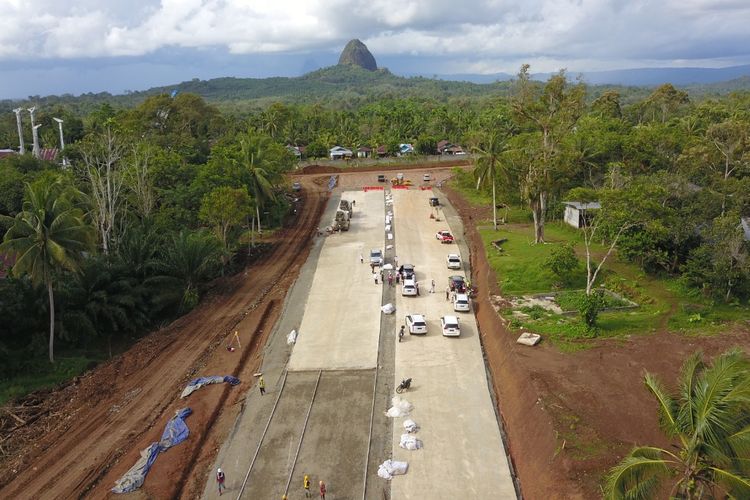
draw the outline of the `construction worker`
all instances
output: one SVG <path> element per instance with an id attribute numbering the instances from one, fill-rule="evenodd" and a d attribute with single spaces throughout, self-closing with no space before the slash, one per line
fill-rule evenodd
<path id="1" fill-rule="evenodd" d="M 401 342 L 404 335 L 405 327 L 406 326 L 402 325 L 399 332 L 398 337 L 398 342 Z"/>
<path id="2" fill-rule="evenodd" d="M 220 496 L 222 495 L 222 489 L 226 489 L 225 482 L 225 475 L 221 468 L 218 468 L 217 471 L 216 475 L 216 479 Z"/>
<path id="3" fill-rule="evenodd" d="M 311 484 L 310 479 L 308 474 L 304 475 L 303 483 L 303 487 L 305 492 L 305 498 L 311 498 L 310 485 Z"/>
<path id="4" fill-rule="evenodd" d="M 261 375 L 258 382 L 258 386 L 260 391 L 261 396 L 265 394 L 265 384 L 264 380 L 262 376 Z"/>
<path id="5" fill-rule="evenodd" d="M 319 483 L 319 487 L 320 495 L 321 500 L 325 500 L 326 491 L 326 487 L 325 483 L 321 480 Z"/>

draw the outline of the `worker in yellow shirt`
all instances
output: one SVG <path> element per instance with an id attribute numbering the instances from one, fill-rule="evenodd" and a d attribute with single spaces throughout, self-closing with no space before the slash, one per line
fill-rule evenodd
<path id="1" fill-rule="evenodd" d="M 305 496 L 306 498 L 310 498 L 311 497 L 310 488 L 310 479 L 308 475 L 304 476 L 303 484 L 305 492 Z"/>

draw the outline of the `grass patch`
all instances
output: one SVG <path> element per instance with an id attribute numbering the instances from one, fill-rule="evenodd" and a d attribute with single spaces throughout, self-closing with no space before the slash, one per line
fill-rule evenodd
<path id="1" fill-rule="evenodd" d="M 578 311 L 580 302 L 585 295 L 585 290 L 570 290 L 558 293 L 555 297 L 555 300 L 563 311 Z M 604 308 L 613 308 L 630 306 L 631 304 L 617 297 L 607 293 L 603 293 Z"/>
<path id="2" fill-rule="evenodd" d="M 679 280 L 646 275 L 635 265 L 620 261 L 613 254 L 607 261 L 595 286 L 604 284 L 607 289 L 639 304 L 637 309 L 601 312 L 596 331 L 589 330 L 577 316 L 561 316 L 539 308 L 521 310 L 527 317 L 512 318 L 510 327 L 520 330 L 527 329 L 541 334 L 563 351 L 573 351 L 588 348 L 593 337 L 624 338 L 629 335 L 651 333 L 665 328 L 689 334 L 711 334 L 726 330 L 732 322 L 746 320 L 750 315 L 750 308 L 745 305 L 716 303 L 699 296 L 681 286 Z M 547 244 L 533 244 L 533 227 L 528 224 L 514 224 L 502 226 L 497 232 L 490 228 L 480 228 L 480 233 L 497 280 L 505 297 L 559 291 L 558 302 L 564 310 L 576 310 L 576 291 L 585 288 L 586 275 L 584 258 L 585 252 L 580 232 L 560 222 L 551 222 L 544 227 Z M 565 284 L 544 267 L 544 263 L 554 245 L 567 242 L 573 243 L 581 264 Z M 594 255 L 603 255 L 607 249 L 600 245 L 592 245 Z M 606 307 L 618 307 L 624 305 L 611 296 Z M 491 242 L 505 239 L 498 251 Z"/>
<path id="3" fill-rule="evenodd" d="M 28 370 L 34 373 L 23 374 L 8 379 L 4 379 L 0 385 L 0 406 L 8 401 L 41 389 L 53 387 L 83 373 L 95 360 L 85 357 L 71 357 L 69 358 L 58 358 L 54 365 L 43 359 L 35 362 L 33 367 Z"/>

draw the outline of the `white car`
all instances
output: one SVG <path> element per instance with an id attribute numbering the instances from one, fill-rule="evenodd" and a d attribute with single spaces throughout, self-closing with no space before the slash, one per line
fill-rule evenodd
<path id="1" fill-rule="evenodd" d="M 411 335 L 422 335 L 427 333 L 427 326 L 426 321 L 423 315 L 419 314 L 411 314 L 405 316 L 405 323 Z"/>
<path id="2" fill-rule="evenodd" d="M 382 250 L 378 249 L 372 249 L 370 253 L 370 261 L 371 265 L 380 266 L 383 264 L 383 254 Z"/>
<path id="3" fill-rule="evenodd" d="M 414 279 L 404 279 L 402 283 L 402 296 L 414 296 L 418 295 L 418 288 L 417 290 L 418 285 Z"/>
<path id="4" fill-rule="evenodd" d="M 447 268 L 452 269 L 461 269 L 462 267 L 461 259 L 459 255 L 457 254 L 448 254 L 447 259 Z"/>
<path id="5" fill-rule="evenodd" d="M 441 323 L 441 327 L 443 336 L 460 336 L 460 329 L 458 317 L 450 315 L 452 316 L 444 316 L 440 318 Z"/>
<path id="6" fill-rule="evenodd" d="M 456 294 L 454 298 L 453 305 L 454 311 L 467 312 L 471 310 L 470 300 L 467 294 Z"/>

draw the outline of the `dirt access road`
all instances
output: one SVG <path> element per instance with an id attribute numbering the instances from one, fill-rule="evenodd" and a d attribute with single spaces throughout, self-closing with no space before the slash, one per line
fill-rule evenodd
<path id="1" fill-rule="evenodd" d="M 194 310 L 167 327 L 146 337 L 125 353 L 78 378 L 67 386 L 50 394 L 44 403 L 47 410 L 32 424 L 18 430 L 3 443 L 5 450 L 16 450 L 0 464 L 0 498 L 37 498 L 106 497 L 117 478 L 137 460 L 140 450 L 159 439 L 165 424 L 178 408 L 190 406 L 194 413 L 186 419 L 191 435 L 187 441 L 159 456 L 143 488 L 131 497 L 154 498 L 197 497 L 202 489 L 206 468 L 239 410 L 243 395 L 254 381 L 251 375 L 257 368 L 266 338 L 280 312 L 284 298 L 307 254 L 328 194 L 310 179 L 306 179 L 298 218 L 291 227 L 280 232 L 270 252 L 242 273 L 218 282 L 209 296 Z M 179 395 L 186 382 L 198 375 L 236 375 L 243 381 L 240 386 L 231 388 L 225 384 L 210 386 L 195 393 L 187 400 L 180 400 Z M 239 332 L 243 350 L 231 353 L 223 347 L 235 330 Z"/>

